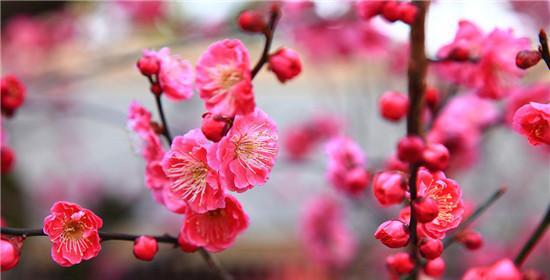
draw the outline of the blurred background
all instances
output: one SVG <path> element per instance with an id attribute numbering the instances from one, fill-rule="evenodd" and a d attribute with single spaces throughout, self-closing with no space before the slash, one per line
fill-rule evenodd
<path id="1" fill-rule="evenodd" d="M 178 233 L 182 218 L 154 202 L 143 181 L 144 161 L 133 152 L 125 122 L 128 106 L 132 100 L 138 100 L 157 116 L 147 80 L 137 72 L 135 64 L 143 49 L 167 46 L 194 64 L 210 43 L 225 38 L 240 38 L 249 49 L 253 63 L 259 57 L 263 46 L 263 36 L 240 32 L 235 22 L 239 12 L 246 8 L 267 9 L 268 2 L 233 1 L 137 2 L 23 2 L 1 1 L 2 42 L 2 75 L 9 73 L 19 75 L 27 87 L 27 100 L 14 118 L 1 120 L 8 142 L 16 153 L 16 165 L 11 173 L 1 177 L 1 215 L 10 227 L 40 227 L 53 202 L 63 200 L 75 202 L 94 211 L 104 219 L 104 230 L 142 234 Z M 378 116 L 377 99 L 386 90 L 406 91 L 406 67 L 408 26 L 402 23 L 389 24 L 381 19 L 374 19 L 368 24 L 357 19 L 351 3 L 347 1 L 284 2 L 283 14 L 276 32 L 273 50 L 283 45 L 298 50 L 303 60 L 303 73 L 293 80 L 281 85 L 265 67 L 253 82 L 257 104 L 277 122 L 282 143 L 278 161 L 267 184 L 237 196 L 250 216 L 250 226 L 231 248 L 217 255 L 223 265 L 239 279 L 328 279 L 334 276 L 308 254 L 300 234 L 304 208 L 308 201 L 322 194 L 334 195 L 344 206 L 345 222 L 359 246 L 353 260 L 338 272 L 342 279 L 378 279 L 387 277 L 383 259 L 393 251 L 379 244 L 372 235 L 380 223 L 397 215 L 399 208 L 381 208 L 372 197 L 371 188 L 362 198 L 353 200 L 336 194 L 325 176 L 327 157 L 320 142 L 298 160 L 283 142 L 298 126 L 323 118 L 335 121 L 343 133 L 355 139 L 366 152 L 369 171 L 379 170 L 405 132 L 405 123 L 389 123 Z M 542 215 L 550 198 L 550 158 L 546 149 L 533 147 L 503 124 L 484 133 L 478 147 L 478 158 L 469 167 L 455 170 L 449 176 L 457 180 L 464 191 L 464 199 L 474 207 L 504 185 L 509 191 L 475 224 L 486 240 L 482 249 L 473 252 L 456 245 L 443 254 L 448 264 L 445 279 L 458 279 L 468 266 L 488 264 L 503 257 L 515 255 Z M 48 238 L 27 238 L 19 266 L 1 275 L 7 279 L 140 279 L 177 277 L 183 279 L 215 279 L 197 254 L 185 254 L 162 243 L 157 257 L 150 263 L 136 260 L 132 254 L 132 242 L 105 242 L 98 258 L 70 268 L 61 268 L 51 260 Z M 539 27 L 550 27 L 550 1 L 435 1 L 430 8 L 427 21 L 427 46 L 429 55 L 434 57 L 439 47 L 453 39 L 460 19 L 472 20 L 488 33 L 494 28 L 512 28 L 515 35 L 529 37 L 534 48 Z M 180 134 L 199 126 L 204 109 L 201 100 L 196 96 L 189 101 L 178 103 L 165 102 L 167 117 L 173 134 Z M 536 268 L 549 275 L 550 241 L 547 235 L 525 266 Z M 522 83 L 549 85 L 550 77 L 542 62 L 523 77 Z M 430 81 L 444 89 L 449 87 L 431 75 Z"/>

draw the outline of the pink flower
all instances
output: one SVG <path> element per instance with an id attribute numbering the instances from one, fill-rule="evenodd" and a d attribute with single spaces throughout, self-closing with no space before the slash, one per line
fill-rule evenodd
<path id="1" fill-rule="evenodd" d="M 227 135 L 218 144 L 216 159 L 217 159 L 223 186 L 232 191 L 242 192 L 256 186 L 265 184 L 274 165 L 278 151 L 278 138 L 276 125 L 261 109 L 258 108 L 251 114 L 243 116 L 239 115 L 235 117 L 233 126 Z"/>
<path id="2" fill-rule="evenodd" d="M 270 55 L 268 61 L 269 65 L 269 69 L 275 73 L 279 81 L 283 83 L 295 77 L 301 73 L 302 69 L 302 64 L 298 53 L 291 49 L 282 47 L 274 53 Z"/>
<path id="3" fill-rule="evenodd" d="M 518 280 L 522 279 L 520 271 L 518 269 L 511 260 L 507 259 L 503 259 L 490 266 L 486 267 L 480 267 L 469 269 L 462 278 L 462 280 L 482 280 L 487 279 L 510 280 Z"/>
<path id="4" fill-rule="evenodd" d="M 205 100 L 205 105 L 207 110 L 214 114 L 229 116 L 233 116 L 237 114 L 247 114 L 253 112 L 255 106 L 253 90 L 252 89 L 249 56 L 248 51 L 240 41 L 235 39 L 228 39 L 214 43 L 209 46 L 208 50 L 202 54 L 196 67 L 196 84 L 199 90 L 201 99 Z"/>
<path id="5" fill-rule="evenodd" d="M 304 244 L 307 251 L 313 259 L 322 264 L 331 266 L 342 267 L 351 261 L 355 254 L 356 248 L 356 240 L 344 222 L 341 204 L 333 198 L 328 196 L 322 196 L 314 199 L 307 204 L 302 215 L 301 230 L 301 239 Z"/>
<path id="6" fill-rule="evenodd" d="M 0 268 L 2 272 L 10 270 L 15 267 L 18 263 L 20 259 L 21 249 L 23 245 L 24 238 L 19 236 L 13 236 L 1 235 L 0 244 Z M 2 227 L 6 226 L 3 223 Z"/>
<path id="7" fill-rule="evenodd" d="M 199 129 L 195 129 L 190 131 L 183 136 L 178 136 L 174 139 L 170 150 L 165 155 L 162 163 L 165 174 L 171 180 L 170 191 L 177 197 L 186 202 L 191 209 L 197 212 L 202 213 L 219 208 L 224 207 L 224 192 L 220 185 L 218 172 L 211 167 L 210 163 L 207 159 L 208 153 L 213 153 L 208 141 Z"/>
<path id="8" fill-rule="evenodd" d="M 514 115 L 513 120 L 513 127 L 515 131 L 527 137 L 530 144 L 534 145 L 545 144 L 550 145 L 550 103 L 544 104 L 532 102 L 525 105 L 518 109 Z"/>
<path id="9" fill-rule="evenodd" d="M 402 119 L 407 113 L 409 105 L 409 101 L 407 96 L 401 93 L 394 91 L 385 92 L 380 98 L 378 106 L 381 114 L 384 118 L 391 121 L 396 122 Z"/>
<path id="10" fill-rule="evenodd" d="M 407 274 L 413 271 L 415 265 L 409 254 L 404 252 L 401 252 L 391 255 L 386 258 L 386 265 L 391 274 L 399 276 L 402 275 Z"/>
<path id="11" fill-rule="evenodd" d="M 357 172 L 354 170 L 362 169 L 365 173 L 365 157 L 359 145 L 351 139 L 343 136 L 339 136 L 329 141 L 326 145 L 326 151 L 329 157 L 327 174 L 328 180 L 332 183 L 334 187 L 349 194 L 356 195 L 360 194 L 368 185 L 368 180 L 364 180 L 365 185 L 359 186 L 349 183 L 353 181 L 349 181 L 350 172 Z"/>
<path id="12" fill-rule="evenodd" d="M 151 125 L 151 113 L 136 101 L 133 101 L 130 105 L 128 113 L 127 125 L 128 129 L 134 132 L 133 136 L 135 149 L 139 154 L 143 156 L 146 161 L 152 161 L 161 159 L 164 153 L 164 151 L 159 138 Z"/>
<path id="13" fill-rule="evenodd" d="M 13 115 L 18 108 L 22 105 L 25 99 L 26 93 L 26 89 L 22 82 L 14 75 L 7 75 L 2 78 L 0 83 L 1 87 L 1 110 L 4 115 L 9 116 Z"/>
<path id="14" fill-rule="evenodd" d="M 123 8 L 125 12 L 129 14 L 132 20 L 137 23 L 144 24 L 150 24 L 154 23 L 157 19 L 162 19 L 166 14 L 167 3 L 162 1 L 129 1 L 117 0 L 116 2 L 119 6 Z"/>
<path id="15" fill-rule="evenodd" d="M 531 102 L 544 103 L 550 100 L 550 84 L 537 84 L 527 87 L 518 87 L 514 89 L 506 100 L 506 105 L 505 116 L 507 124 L 512 124 L 513 116 L 518 109 L 522 106 Z"/>
<path id="16" fill-rule="evenodd" d="M 133 252 L 135 257 L 142 260 L 147 261 L 151 261 L 154 257 L 158 251 L 158 244 L 156 239 L 152 237 L 148 236 L 139 236 L 134 242 Z"/>
<path id="17" fill-rule="evenodd" d="M 187 61 L 182 59 L 176 55 L 170 55 L 170 48 L 163 48 L 158 51 L 144 50 L 144 57 L 152 56 L 157 58 L 160 63 L 160 67 L 158 75 L 158 80 L 163 91 L 166 93 L 167 97 L 175 101 L 187 100 L 191 98 L 193 94 L 193 70 L 191 64 Z"/>
<path id="18" fill-rule="evenodd" d="M 390 248 L 396 248 L 405 247 L 409 242 L 409 232 L 407 226 L 403 222 L 395 220 L 390 220 L 381 224 L 375 232 L 374 237 Z"/>
<path id="19" fill-rule="evenodd" d="M 242 208 L 241 204 L 233 197 L 229 195 L 225 197 L 224 207 L 203 213 L 198 213 L 191 211 L 187 211 L 185 220 L 180 231 L 180 236 L 184 236 L 186 241 L 195 246 L 200 247 L 204 247 L 207 251 L 216 252 L 222 251 L 232 245 L 238 235 L 248 227 L 248 217 Z"/>
<path id="20" fill-rule="evenodd" d="M 43 230 L 45 234 L 49 236 L 52 243 L 51 253 L 53 260 L 61 266 L 68 267 L 79 263 L 83 260 L 88 260 L 98 255 L 101 249 L 100 239 L 98 231 L 103 225 L 102 219 L 89 210 L 81 207 L 76 204 L 63 201 L 59 201 L 54 204 L 51 209 L 51 214 L 44 219 L 44 225 Z"/>
<path id="21" fill-rule="evenodd" d="M 453 42 L 441 48 L 438 53 L 438 57 L 445 58 L 449 56 L 458 49 L 462 49 L 467 51 L 470 58 L 476 58 L 480 60 L 476 63 L 450 62 L 441 64 L 437 68 L 441 76 L 454 82 L 460 83 L 470 88 L 475 89 L 479 96 L 495 99 L 500 99 L 506 95 L 509 91 L 517 82 L 523 71 L 516 66 L 515 61 L 515 57 L 518 52 L 524 49 L 528 49 L 530 45 L 528 38 L 515 38 L 511 29 L 507 30 L 496 29 L 488 34 L 484 34 L 477 26 L 470 22 L 462 20 L 459 24 L 459 28 Z"/>
<path id="22" fill-rule="evenodd" d="M 387 206 L 400 203 L 402 202 L 405 195 L 405 191 L 407 187 L 405 179 L 402 173 L 398 172 L 387 171 L 376 174 L 373 180 L 373 190 L 375 197 L 382 206 Z"/>
<path id="23" fill-rule="evenodd" d="M 421 168 L 418 172 L 417 178 L 418 196 L 431 198 L 437 202 L 439 209 L 438 215 L 432 222 L 420 224 L 427 235 L 433 238 L 440 239 L 444 237 L 446 232 L 457 227 L 462 220 L 462 216 L 464 211 L 461 189 L 455 181 L 446 177 L 443 172 L 438 172 L 430 173 L 426 168 Z"/>

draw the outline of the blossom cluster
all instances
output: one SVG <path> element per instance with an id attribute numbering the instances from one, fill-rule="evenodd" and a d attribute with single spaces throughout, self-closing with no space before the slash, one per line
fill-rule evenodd
<path id="1" fill-rule="evenodd" d="M 4 118 L 11 118 L 22 105 L 24 102 L 26 95 L 26 88 L 19 78 L 13 75 L 6 75 L 0 80 L 1 88 L 1 111 L 2 115 L 0 121 L 0 141 L 1 145 L 0 149 L 1 155 L 1 173 L 6 174 L 12 170 L 15 162 L 15 154 L 11 147 L 7 143 L 7 135 L 3 127 Z"/>

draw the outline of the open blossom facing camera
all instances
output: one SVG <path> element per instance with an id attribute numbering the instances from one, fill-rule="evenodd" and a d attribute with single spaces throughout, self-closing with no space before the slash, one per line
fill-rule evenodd
<path id="1" fill-rule="evenodd" d="M 187 100 L 191 98 L 193 94 L 193 69 L 191 64 L 187 61 L 182 59 L 176 55 L 171 55 L 169 48 L 163 48 L 158 51 L 145 50 L 143 56 L 146 58 L 156 58 L 159 64 L 158 73 L 158 80 L 163 91 L 167 97 L 175 101 Z M 143 72 L 142 68 L 139 69 Z"/>
<path id="2" fill-rule="evenodd" d="M 356 250 L 356 240 L 349 229 L 344 222 L 342 205 L 334 198 L 327 196 L 321 196 L 314 199 L 307 204 L 302 215 L 301 230 L 301 237 L 304 243 L 305 248 L 312 258 L 321 264 L 338 267 L 342 267 L 352 260 Z"/>
<path id="3" fill-rule="evenodd" d="M 191 209 L 197 212 L 202 213 L 219 208 L 224 207 L 224 192 L 220 185 L 218 172 L 213 169 L 207 158 L 211 147 L 208 141 L 199 129 L 193 129 L 184 135 L 174 138 L 170 151 L 167 152 L 163 160 L 163 168 L 166 175 L 170 180 L 170 191 L 178 198 L 186 202 Z"/>
<path id="4" fill-rule="evenodd" d="M 363 152 L 359 145 L 356 142 L 349 138 L 344 136 L 338 136 L 329 141 L 326 145 L 326 152 L 329 157 L 327 176 L 332 185 L 339 190 L 352 195 L 360 195 L 368 185 L 368 177 L 365 168 L 365 157 Z M 354 178 L 359 178 L 358 172 L 364 173 L 363 179 L 359 180 L 355 180 Z"/>
<path id="5" fill-rule="evenodd" d="M 185 219 L 180 232 L 180 239 L 184 240 L 191 245 L 199 247 L 203 247 L 207 250 L 213 252 L 218 252 L 223 250 L 232 245 L 238 235 L 248 227 L 249 222 L 249 218 L 236 198 L 229 195 L 225 197 L 224 207 L 202 213 L 197 213 L 193 211 L 187 211 Z"/>
<path id="6" fill-rule="evenodd" d="M 523 106 L 517 110 L 513 118 L 513 126 L 514 130 L 523 135 L 526 136 L 530 144 L 535 145 L 545 144 L 550 145 L 550 103 L 546 104 L 532 102 Z"/>
<path id="7" fill-rule="evenodd" d="M 234 39 L 227 39 L 210 45 L 206 52 L 201 55 L 196 67 L 196 78 L 195 82 L 201 97 L 205 102 L 206 109 L 213 114 L 218 114 L 228 116 L 233 116 L 237 114 L 247 114 L 253 112 L 255 106 L 254 95 L 252 88 L 249 57 L 248 51 L 241 41 Z"/>
<path id="8" fill-rule="evenodd" d="M 439 209 L 438 216 L 430 222 L 421 224 L 424 231 L 429 237 L 440 239 L 444 237 L 446 232 L 455 228 L 460 224 L 464 210 L 462 198 L 462 192 L 459 186 L 454 180 L 447 178 L 443 172 L 438 172 L 430 173 L 426 168 L 421 168 L 418 172 L 417 178 L 418 192 L 418 197 L 423 197 L 430 198 L 436 201 Z"/>
<path id="9" fill-rule="evenodd" d="M 60 265 L 66 267 L 74 265 L 79 263 L 83 260 L 88 260 L 98 255 L 101 249 L 100 238 L 98 232 L 103 223 L 101 218 L 97 216 L 90 210 L 83 208 L 76 204 L 62 201 L 55 203 L 51 209 L 51 214 L 44 219 L 44 225 L 43 232 L 49 236 L 52 243 L 51 254 L 54 261 Z"/>
<path id="10" fill-rule="evenodd" d="M 251 114 L 243 116 L 238 115 L 235 118 L 233 126 L 227 135 L 218 144 L 216 159 L 222 179 L 222 185 L 227 189 L 234 191 L 241 192 L 256 186 L 265 184 L 274 165 L 278 151 L 278 137 L 276 124 L 269 118 L 267 114 L 258 108 Z"/>

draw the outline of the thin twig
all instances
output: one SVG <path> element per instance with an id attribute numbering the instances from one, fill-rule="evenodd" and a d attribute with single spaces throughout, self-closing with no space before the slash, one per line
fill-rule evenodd
<path id="1" fill-rule="evenodd" d="M 524 263 L 529 255 L 535 247 L 537 243 L 541 240 L 550 224 L 550 204 L 547 209 L 544 217 L 539 224 L 520 251 L 514 260 L 515 266 L 521 267 Z"/>
<path id="2" fill-rule="evenodd" d="M 169 130 L 169 129 L 164 112 L 162 103 L 161 99 L 161 95 L 155 95 L 155 99 L 158 111 L 159 111 L 160 118 L 161 118 L 163 135 L 165 136 L 168 142 L 171 145 L 173 139 Z"/>
<path id="3" fill-rule="evenodd" d="M 268 25 L 266 29 L 263 33 L 265 38 L 265 42 L 263 50 L 260 58 L 255 65 L 251 72 L 251 78 L 253 79 L 258 73 L 261 69 L 263 65 L 267 62 L 269 57 L 269 53 L 277 23 L 280 16 L 280 10 L 277 8 L 273 8 L 270 17 Z"/>
<path id="4" fill-rule="evenodd" d="M 451 236 L 444 240 L 444 246 L 446 250 L 450 246 L 457 241 L 457 238 L 463 230 L 468 228 L 472 223 L 492 205 L 507 191 L 507 187 L 502 187 L 497 190 L 470 215 L 461 225 L 459 229 Z"/>
<path id="5" fill-rule="evenodd" d="M 539 51 L 543 60 L 544 60 L 549 70 L 550 70 L 550 52 L 548 44 L 548 39 L 547 35 L 543 29 L 541 27 L 539 34 L 539 43 L 540 41 Z"/>

